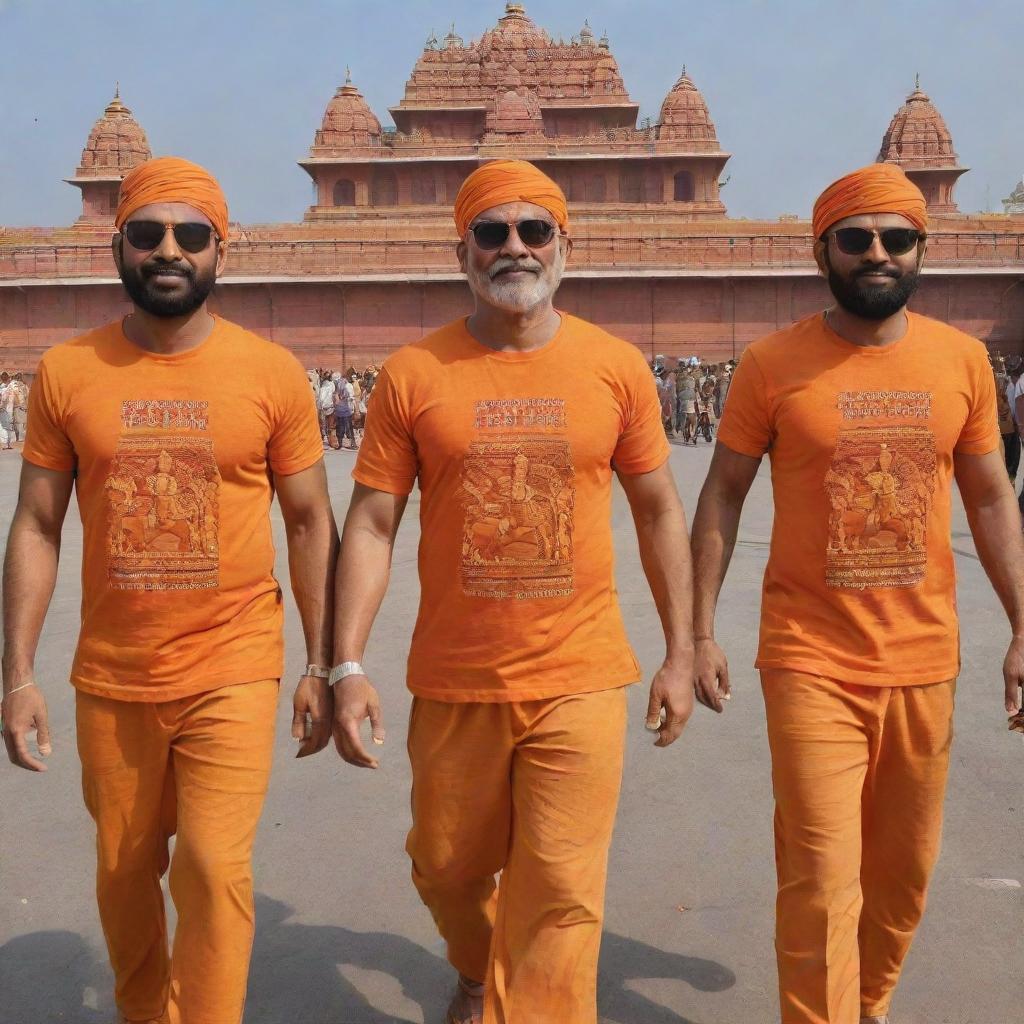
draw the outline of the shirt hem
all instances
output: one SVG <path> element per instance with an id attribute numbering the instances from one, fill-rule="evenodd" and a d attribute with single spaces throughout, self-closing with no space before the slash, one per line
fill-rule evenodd
<path id="1" fill-rule="evenodd" d="M 324 458 L 322 448 L 318 446 L 318 450 L 315 456 L 311 455 L 308 459 L 299 459 L 289 460 L 276 464 L 271 462 L 271 470 L 275 475 L 288 476 L 296 474 L 312 467 Z"/>
<path id="2" fill-rule="evenodd" d="M 798 658 L 757 658 L 754 667 L 759 670 L 786 670 L 825 678 L 844 684 L 852 684 L 883 688 L 927 685 L 956 679 L 960 672 L 959 663 L 933 670 L 916 672 L 912 675 L 890 673 L 883 669 L 869 671 L 845 669 L 832 663 L 802 660 Z"/>
<path id="3" fill-rule="evenodd" d="M 75 689 L 93 696 L 133 703 L 163 703 L 194 696 L 222 688 L 273 679 L 281 680 L 284 668 L 278 663 L 272 669 L 239 671 L 225 675 L 221 674 L 203 679 L 191 681 L 186 685 L 135 686 L 129 687 L 117 684 L 97 682 L 73 675 L 69 681 Z"/>
<path id="4" fill-rule="evenodd" d="M 353 469 L 351 476 L 354 480 L 370 488 L 399 496 L 408 496 L 412 491 L 412 485 L 407 486 L 390 480 L 370 475 L 358 468 Z"/>
<path id="5" fill-rule="evenodd" d="M 613 459 L 613 468 L 627 476 L 640 475 L 653 472 L 665 464 L 670 456 L 670 450 L 667 449 L 655 457 L 626 465 L 618 463 Z"/>
<path id="6" fill-rule="evenodd" d="M 74 459 L 68 460 L 53 459 L 37 454 L 36 452 L 23 449 L 21 453 L 23 460 L 27 461 L 41 468 L 61 472 L 71 472 L 75 467 Z"/>
<path id="7" fill-rule="evenodd" d="M 415 697 L 446 703 L 512 703 L 555 698 L 616 689 L 639 683 L 641 678 L 635 676 L 625 680 L 617 678 L 599 682 L 590 682 L 574 685 L 564 684 L 545 687 L 508 687 L 500 689 L 494 687 L 471 689 L 435 688 L 409 683 L 408 688 Z"/>
<path id="8" fill-rule="evenodd" d="M 765 455 L 766 450 L 734 437 L 729 432 L 724 431 L 720 428 L 716 437 L 717 441 L 721 442 L 725 447 L 739 454 L 754 458 L 761 458 Z"/>

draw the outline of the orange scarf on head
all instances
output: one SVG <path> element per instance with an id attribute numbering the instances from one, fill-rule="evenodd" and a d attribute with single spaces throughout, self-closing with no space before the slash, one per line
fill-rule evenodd
<path id="1" fill-rule="evenodd" d="M 815 202 L 813 214 L 813 232 L 816 239 L 821 238 L 830 227 L 848 217 L 864 214 L 888 213 L 901 215 L 923 232 L 927 227 L 926 202 L 922 193 L 898 166 L 887 163 L 875 163 L 846 175 L 828 186 Z"/>
<path id="2" fill-rule="evenodd" d="M 176 157 L 160 157 L 148 161 L 136 167 L 126 175 L 121 184 L 115 225 L 119 230 L 130 215 L 139 209 L 150 204 L 178 202 L 190 205 L 207 217 L 221 240 L 226 240 L 229 224 L 227 203 L 217 180 L 201 166 Z"/>
<path id="3" fill-rule="evenodd" d="M 474 218 L 487 209 L 508 203 L 525 202 L 543 207 L 553 215 L 560 229 L 566 232 L 569 222 L 567 204 L 563 191 L 553 180 L 529 162 L 518 160 L 495 160 L 482 165 L 466 178 L 455 200 L 454 219 L 460 238 L 464 236 Z"/>

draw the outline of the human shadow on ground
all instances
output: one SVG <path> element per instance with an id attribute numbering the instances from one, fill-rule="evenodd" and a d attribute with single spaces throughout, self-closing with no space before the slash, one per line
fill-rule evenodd
<path id="1" fill-rule="evenodd" d="M 407 938 L 382 932 L 358 932 L 340 926 L 308 925 L 289 920 L 293 910 L 283 903 L 261 895 L 257 897 L 257 930 L 244 1024 L 279 1024 L 285 1020 L 308 1021 L 312 1024 L 406 1024 L 421 1017 L 428 1024 L 442 1021 L 455 977 L 447 961 Z M 735 985 L 735 974 L 718 963 L 665 951 L 616 934 L 604 933 L 599 982 L 599 1004 L 601 1019 L 624 1024 L 693 1024 L 689 1019 L 632 990 L 628 985 L 641 979 L 674 979 L 702 992 L 721 992 Z M 393 1015 L 372 1004 L 356 984 L 339 971 L 344 966 L 375 972 L 396 984 L 383 986 L 392 1005 L 398 998 L 416 1005 L 421 1013 L 411 1017 Z"/>
<path id="2" fill-rule="evenodd" d="M 15 937 L 0 947 L 0 1019 L 6 1024 L 108 1024 L 113 1017 L 112 974 L 104 962 L 105 952 L 89 946 L 80 935 L 69 931 L 50 930 Z"/>

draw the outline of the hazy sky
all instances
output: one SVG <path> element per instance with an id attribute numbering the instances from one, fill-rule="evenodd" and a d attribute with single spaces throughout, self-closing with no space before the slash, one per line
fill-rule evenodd
<path id="1" fill-rule="evenodd" d="M 501 0 L 48 0 L 0 0 L 0 225 L 68 225 L 80 212 L 79 192 L 61 181 L 73 174 L 89 130 L 113 94 L 115 79 L 157 155 L 172 153 L 199 161 L 221 177 L 235 219 L 250 223 L 299 219 L 311 199 L 311 183 L 295 162 L 305 154 L 346 65 L 382 123 L 390 124 L 386 108 L 397 103 L 430 30 L 443 37 L 451 20 L 466 41 L 495 24 L 505 9 Z M 598 35 L 607 30 L 627 88 L 645 116 L 655 116 L 684 63 L 706 98 L 724 149 L 731 152 L 723 198 L 732 216 L 773 218 L 784 212 L 806 215 L 819 189 L 838 174 L 875 159 L 885 128 L 921 73 L 921 84 L 946 118 L 962 162 L 971 168 L 956 190 L 962 211 L 998 210 L 1024 170 L 1024 7 L 1019 0 L 894 0 L 854 3 L 837 0 L 657 0 L 526 0 L 527 13 L 553 36 L 577 34 L 586 17 Z"/>

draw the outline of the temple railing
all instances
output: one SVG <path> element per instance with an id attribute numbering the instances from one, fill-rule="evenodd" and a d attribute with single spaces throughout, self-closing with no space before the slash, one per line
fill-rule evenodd
<path id="1" fill-rule="evenodd" d="M 575 236 L 570 269 L 622 271 L 668 270 L 713 271 L 797 268 L 813 268 L 812 239 L 805 235 L 774 234 L 732 235 L 718 233 L 664 236 Z M 453 240 L 240 240 L 232 240 L 226 277 L 303 277 L 340 275 L 443 274 L 457 271 Z M 108 244 L 13 244 L 0 242 L 0 280 L 96 278 L 116 276 Z M 1024 233 L 952 232 L 931 234 L 926 265 L 933 267 L 983 268 L 1019 266 L 1024 275 Z"/>

